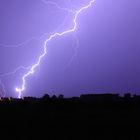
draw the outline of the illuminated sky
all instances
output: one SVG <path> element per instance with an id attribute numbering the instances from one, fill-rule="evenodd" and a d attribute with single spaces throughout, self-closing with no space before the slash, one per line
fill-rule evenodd
<path id="1" fill-rule="evenodd" d="M 27 79 L 26 89 L 23 93 L 23 96 L 41 96 L 45 93 L 54 94 L 63 94 L 66 96 L 76 96 L 83 93 L 94 93 L 117 92 L 122 93 L 127 92 L 140 93 L 140 61 L 140 4 L 140 0 L 96 0 L 92 7 L 80 14 L 77 21 L 78 27 L 75 33 L 71 33 L 63 36 L 64 37 L 57 37 L 48 43 L 48 52 L 46 57 L 44 57 L 40 65 L 36 70 L 36 72 Z M 10 73 L 11 74 L 1 77 L 1 83 L 0 90 L 2 95 L 4 94 L 3 90 L 5 89 L 6 95 L 16 97 L 18 96 L 14 88 L 18 86 L 20 87 L 22 83 L 22 76 L 26 73 L 28 69 L 21 69 L 21 65 L 28 68 L 36 62 L 40 54 L 42 53 L 44 40 L 48 38 L 53 32 L 62 32 L 73 26 L 73 15 L 67 11 L 58 9 L 55 5 L 46 3 L 42 0 L 0 0 L 0 74 Z M 87 4 L 90 0 L 54 0 L 58 5 L 62 7 L 76 10 Z M 13 72 L 20 67 L 16 73 L 11 73 Z"/>

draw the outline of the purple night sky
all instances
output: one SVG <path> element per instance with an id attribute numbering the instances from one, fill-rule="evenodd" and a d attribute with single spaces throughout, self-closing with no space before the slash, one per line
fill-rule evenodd
<path id="1" fill-rule="evenodd" d="M 78 96 L 84 93 L 121 93 L 130 92 L 140 94 L 140 0 L 96 0 L 91 7 L 80 14 L 77 21 L 78 27 L 75 33 L 70 33 L 60 37 L 57 37 L 48 43 L 48 51 L 46 56 L 42 60 L 40 66 L 36 69 L 34 74 L 30 76 L 26 79 L 26 89 L 23 93 L 23 96 L 35 96 L 39 97 L 46 93 L 51 95 L 56 94 L 56 95 L 63 94 L 67 97 L 72 96 Z M 45 3 L 45 0 L 0 0 L 0 77 L 1 81 L 0 88 L 0 92 L 1 96 L 7 96 L 18 97 L 18 93 L 14 89 L 22 85 L 22 76 L 29 70 L 21 68 L 21 66 L 28 67 L 32 66 L 37 61 L 39 56 L 43 51 L 43 43 L 52 33 L 65 31 L 65 30 L 70 28 L 73 24 L 73 15 L 67 11 L 61 10 L 54 5 L 49 3 Z M 76 10 L 87 4 L 91 0 L 49 0 L 52 2 L 56 2 L 60 7 Z M 20 67 L 16 73 L 13 72 L 19 67 Z"/>

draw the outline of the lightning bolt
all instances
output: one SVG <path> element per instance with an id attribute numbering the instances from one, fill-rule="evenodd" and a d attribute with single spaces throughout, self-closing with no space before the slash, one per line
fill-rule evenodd
<path id="1" fill-rule="evenodd" d="M 45 33 L 41 36 L 40 37 L 36 37 L 34 36 L 26 40 L 25 41 L 18 44 L 12 45 L 0 43 L 0 48 L 5 48 L 9 49 L 10 47 L 10 49 L 19 48 L 23 47 L 29 43 L 34 40 L 41 41 L 41 42 L 43 41 L 44 43 L 44 39 L 48 37 L 46 36 L 52 35 L 50 34 L 54 33 L 62 28 L 65 24 L 69 16 L 69 14 L 67 14 L 64 19 L 62 23 L 56 27 L 56 28 L 53 32 L 49 32 Z M 22 66 L 17 67 L 14 71 L 13 69 L 13 71 L 1 74 L 0 75 L 0 97 L 5 97 L 6 95 L 6 89 L 4 84 L 3 81 L 4 78 L 12 75 L 15 75 L 18 71 L 22 70 L 26 71 L 23 73 L 25 73 L 32 67 L 28 66 L 29 67 Z M 45 4 L 49 4 L 55 6 L 57 9 L 62 10 L 69 13 L 75 13 L 71 10 L 70 10 L 67 8 L 60 7 L 57 3 L 51 1 L 47 1 L 43 0 L 41 1 L 45 3 Z"/>
<path id="2" fill-rule="evenodd" d="M 27 73 L 23 75 L 22 80 L 22 84 L 20 88 L 18 87 L 15 88 L 16 92 L 18 92 L 18 98 L 21 98 L 22 93 L 25 89 L 26 83 L 26 77 L 27 79 L 30 75 L 34 74 L 35 70 L 40 64 L 41 60 L 47 55 L 47 45 L 50 41 L 56 37 L 65 35 L 66 34 L 71 33 L 76 31 L 77 27 L 77 19 L 78 17 L 81 13 L 82 12 L 92 6 L 92 5 L 95 1 L 96 0 L 92 0 L 87 4 L 89 5 L 84 6 L 78 10 L 74 12 L 73 26 L 72 28 L 67 30 L 63 32 L 57 32 L 51 35 L 50 36 L 49 38 L 44 41 L 44 46 L 43 44 L 44 49 L 43 53 L 39 56 L 38 60 L 30 69 Z"/>
<path id="3" fill-rule="evenodd" d="M 13 72 L 9 72 L 2 74 L 0 74 L 0 77 L 5 77 L 11 75 L 16 74 L 18 71 L 23 69 L 24 70 L 29 70 L 31 68 L 29 67 L 19 66 L 19 67 L 12 71 Z"/>
<path id="4" fill-rule="evenodd" d="M 16 48 L 21 47 L 27 44 L 33 40 L 39 40 L 37 38 L 33 37 L 23 42 L 16 45 L 9 45 L 0 43 L 0 47 L 3 48 Z"/>
<path id="5" fill-rule="evenodd" d="M 74 11 L 70 9 L 66 8 L 64 8 L 60 6 L 56 3 L 52 1 L 41 0 L 43 1 L 42 2 L 46 3 L 44 4 L 49 4 L 53 5 L 58 9 L 68 12 L 74 13 Z"/>
<path id="6" fill-rule="evenodd" d="M 74 49 L 74 53 L 68 63 L 66 67 L 69 67 L 73 61 L 74 59 L 77 55 L 77 51 L 79 47 L 80 43 L 80 42 L 78 37 L 75 33 L 73 37 L 75 41 L 75 43 L 73 43 Z"/>
<path id="7" fill-rule="evenodd" d="M 5 97 L 6 91 L 5 87 L 2 81 L 2 79 L 0 79 L 0 89 L 1 87 L 0 94 L 0 98 L 3 97 Z"/>
<path id="8" fill-rule="evenodd" d="M 2 79 L 8 76 L 16 74 L 17 72 L 21 70 L 26 70 L 27 71 L 31 68 L 29 67 L 19 66 L 19 67 L 12 71 L 13 72 L 9 72 L 1 74 L 0 75 L 0 90 L 1 88 L 0 93 L 0 97 L 5 97 L 6 95 L 6 89 L 4 83 L 2 81 L 4 80 Z"/>

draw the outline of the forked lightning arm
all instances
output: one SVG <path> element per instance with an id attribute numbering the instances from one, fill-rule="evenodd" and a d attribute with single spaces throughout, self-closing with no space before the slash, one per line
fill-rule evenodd
<path id="1" fill-rule="evenodd" d="M 42 55 L 39 56 L 37 63 L 34 64 L 27 73 L 23 75 L 22 80 L 22 84 L 20 88 L 19 87 L 15 89 L 16 91 L 17 93 L 18 91 L 18 98 L 21 98 L 22 93 L 25 89 L 26 82 L 26 78 L 28 77 L 35 72 L 35 70 L 39 65 L 42 59 L 47 53 L 47 46 L 48 42 L 52 40 L 54 38 L 58 36 L 62 36 L 64 35 L 75 31 L 77 27 L 77 19 L 81 12 L 87 9 L 92 6 L 92 5 L 95 0 L 92 0 L 88 3 L 89 4 L 76 11 L 75 11 L 74 15 L 75 13 L 73 21 L 74 24 L 72 28 L 63 32 L 59 33 L 57 32 L 53 34 L 47 39 L 45 40 L 44 45 L 44 50 L 42 54 Z"/>

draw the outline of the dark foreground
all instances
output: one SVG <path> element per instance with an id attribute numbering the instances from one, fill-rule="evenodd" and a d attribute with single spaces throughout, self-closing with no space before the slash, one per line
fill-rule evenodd
<path id="1" fill-rule="evenodd" d="M 32 98 L 16 99 L 8 98 L 1 99 L 0 104 L 0 121 L 1 135 L 6 133 L 6 135 L 15 138 L 35 138 L 39 137 L 38 139 L 53 139 L 71 139 L 71 140 L 75 139 L 79 140 L 80 139 L 91 140 L 102 139 L 123 140 L 127 139 L 133 140 L 138 139 L 140 140 L 140 97 L 136 96 L 132 97 L 128 94 L 124 97 L 120 97 L 117 95 L 105 94 L 107 95 L 83 95 L 79 98 L 75 97 L 74 98 L 64 99 L 62 95 L 58 98 L 54 97 L 51 98 L 47 95 L 40 99 L 36 98 Z"/>

